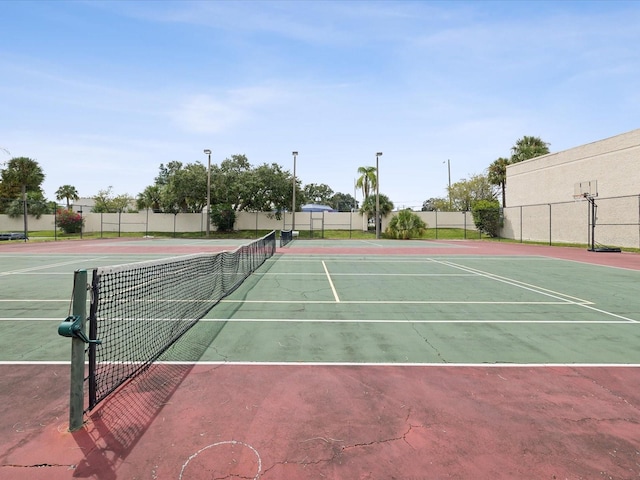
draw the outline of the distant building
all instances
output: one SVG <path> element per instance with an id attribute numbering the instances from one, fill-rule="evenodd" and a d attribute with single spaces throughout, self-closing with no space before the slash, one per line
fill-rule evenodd
<path id="1" fill-rule="evenodd" d="M 314 204 L 306 204 L 301 207 L 301 211 L 304 212 L 335 212 L 335 210 L 331 207 L 326 205 Z"/>
<path id="2" fill-rule="evenodd" d="M 552 153 L 507 166 L 506 173 L 506 206 L 503 210 L 504 224 L 501 233 L 503 237 L 531 241 L 616 245 L 624 247 L 640 248 L 640 128 L 632 131 L 562 151 Z"/>
<path id="3" fill-rule="evenodd" d="M 95 205 L 95 198 L 82 197 L 75 201 L 70 201 L 70 207 L 76 212 L 83 211 L 83 213 L 90 213 Z"/>

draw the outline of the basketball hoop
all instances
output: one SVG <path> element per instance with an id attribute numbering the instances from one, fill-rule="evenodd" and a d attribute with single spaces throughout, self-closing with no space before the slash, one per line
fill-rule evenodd
<path id="1" fill-rule="evenodd" d="M 587 200 L 590 196 L 591 195 L 587 192 L 581 192 L 583 193 L 575 194 L 573 195 L 574 201 L 575 202 L 579 202 Z"/>

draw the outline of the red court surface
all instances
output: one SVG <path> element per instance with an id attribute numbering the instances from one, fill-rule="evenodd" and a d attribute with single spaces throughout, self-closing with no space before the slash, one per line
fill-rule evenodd
<path id="1" fill-rule="evenodd" d="M 640 479 L 640 371 L 637 366 L 449 365 L 383 365 L 223 364 L 157 364 L 104 401 L 88 418 L 84 429 L 68 433 L 69 365 L 0 365 L 0 480 L 8 479 L 230 479 L 298 480 L 311 479 L 380 480 L 487 479 Z M 640 254 L 591 253 L 581 249 L 475 242 L 455 242 L 453 247 L 384 249 L 384 254 L 426 254 L 538 255 L 640 270 Z M 278 252 L 288 254 L 382 253 L 376 246 L 327 250 L 299 242 Z"/>
<path id="2" fill-rule="evenodd" d="M 78 433 L 66 432 L 65 367 L 27 369 L 3 368 L 3 388 L 13 387 L 13 398 L 26 399 L 18 405 L 3 404 L 1 479 L 47 479 L 84 478 L 107 479 L 382 479 L 513 479 L 631 479 L 640 476 L 640 379 L 634 368 L 544 367 L 325 366 L 203 365 L 192 367 L 160 364 L 104 404 Z M 28 383 L 19 381 L 27 375 L 32 377 Z M 41 399 L 48 398 L 45 409 Z"/>
<path id="3" fill-rule="evenodd" d="M 640 270 L 640 254 L 626 252 L 618 253 L 591 252 L 583 248 L 555 247 L 505 242 L 470 240 L 458 240 L 411 242 L 410 246 L 394 247 L 384 244 L 389 242 L 382 239 L 377 246 L 374 241 L 334 241 L 330 240 L 314 241 L 298 240 L 288 246 L 278 249 L 278 253 L 307 255 L 312 254 L 413 255 L 537 255 L 603 265 Z M 155 245 L 153 240 L 143 239 L 120 238 L 118 239 L 64 241 L 38 243 L 14 242 L 0 246 L 3 253 L 57 254 L 102 254 L 106 252 L 114 254 L 149 254 L 180 255 L 203 252 L 216 252 L 235 249 L 237 244 L 224 245 L 223 241 L 209 243 L 205 240 L 197 241 L 187 244 L 167 245 L 163 242 Z M 353 242 L 356 246 L 343 246 Z"/>

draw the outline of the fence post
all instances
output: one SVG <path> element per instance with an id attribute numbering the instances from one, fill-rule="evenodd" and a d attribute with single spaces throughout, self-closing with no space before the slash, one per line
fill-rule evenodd
<path id="1" fill-rule="evenodd" d="M 549 204 L 549 244 L 551 247 L 552 243 L 552 204 Z"/>
<path id="2" fill-rule="evenodd" d="M 467 237 L 467 216 L 466 212 L 463 212 L 463 216 L 464 220 L 463 225 L 464 223 L 464 233 L 463 237 L 466 241 Z"/>
<path id="3" fill-rule="evenodd" d="M 81 339 L 73 336 L 72 341 L 70 387 L 70 404 L 69 431 L 75 431 L 81 428 L 83 424 L 84 404 L 84 385 L 85 363 L 85 342 Z M 84 331 L 86 318 L 87 284 L 87 270 L 76 270 L 74 274 L 72 313 L 80 317 L 81 321 L 82 331 Z"/>
<path id="4" fill-rule="evenodd" d="M 436 208 L 435 213 L 435 239 L 438 239 L 438 211 Z"/>
<path id="5" fill-rule="evenodd" d="M 524 242 L 523 241 L 523 206 L 520 206 L 520 243 Z"/>

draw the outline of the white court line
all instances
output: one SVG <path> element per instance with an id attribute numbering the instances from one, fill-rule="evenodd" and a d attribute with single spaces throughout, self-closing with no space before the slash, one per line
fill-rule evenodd
<path id="1" fill-rule="evenodd" d="M 63 300 L 57 299 L 0 299 L 0 302 L 6 302 L 10 303 L 12 302 L 16 303 L 23 302 L 60 302 L 68 303 L 71 301 L 68 299 Z"/>
<path id="2" fill-rule="evenodd" d="M 630 318 L 590 306 L 594 303 L 592 302 L 541 287 L 487 272 L 473 268 L 446 261 L 445 262 L 433 260 L 440 264 L 447 265 L 464 271 L 471 272 L 483 277 L 544 295 L 559 299 L 566 298 L 568 303 L 576 305 L 610 316 L 622 319 L 632 323 L 638 323 L 638 321 Z"/>
<path id="3" fill-rule="evenodd" d="M 596 320 L 592 321 L 584 320 L 482 320 L 478 319 L 472 320 L 456 320 L 448 319 L 444 320 L 436 319 L 417 319 L 411 320 L 407 319 L 399 320 L 377 319 L 306 319 L 278 318 L 279 319 L 251 318 L 213 319 L 209 318 L 205 318 L 198 321 L 201 322 L 207 322 L 242 323 L 244 322 L 253 323 L 346 323 L 397 324 L 505 324 L 529 324 L 533 325 L 540 324 L 592 324 L 596 325 L 605 324 L 610 324 L 629 325 L 630 322 L 623 320 Z"/>
<path id="4" fill-rule="evenodd" d="M 62 275 L 69 276 L 71 272 L 16 272 L 11 272 L 4 275 L 40 275 L 38 276 L 47 275 Z"/>
<path id="5" fill-rule="evenodd" d="M 331 276 L 328 271 L 327 267 L 324 260 L 323 259 L 322 263 L 327 279 L 329 283 L 334 296 L 335 302 L 340 303 L 340 299 L 338 295 L 334 285 L 332 281 Z"/>
<path id="6" fill-rule="evenodd" d="M 640 368 L 640 364 L 598 363 L 483 363 L 431 363 L 401 362 L 396 363 L 382 362 L 359 363 L 355 362 L 290 362 L 240 361 L 157 361 L 153 364 L 166 365 L 194 365 L 217 366 L 297 366 L 348 367 L 437 367 L 456 368 L 460 367 L 487 368 L 555 368 L 560 367 L 583 368 Z M 0 366 L 32 365 L 36 366 L 47 365 L 70 365 L 71 361 L 0 361 Z"/>
<path id="7" fill-rule="evenodd" d="M 383 247 L 383 245 L 379 243 L 374 242 L 365 240 L 363 240 L 360 242 L 368 245 L 372 245 L 378 247 Z"/>
<path id="8" fill-rule="evenodd" d="M 198 320 L 198 324 L 202 322 L 223 323 L 340 323 L 403 324 L 514 324 L 579 324 L 590 325 L 611 324 L 628 325 L 634 323 L 623 320 L 510 320 L 489 320 L 475 319 L 471 320 L 441 319 L 414 319 L 410 320 L 406 319 L 400 320 L 378 319 L 304 319 L 282 318 L 233 318 L 229 319 L 221 318 L 205 318 Z M 24 317 L 1 317 L 0 322 L 5 321 L 37 321 L 52 322 L 54 321 L 61 322 L 65 320 L 61 317 L 46 318 Z M 172 322 L 177 320 L 171 319 L 156 319 L 156 321 L 161 321 Z"/>
<path id="9" fill-rule="evenodd" d="M 461 270 L 496 281 L 507 284 L 536 293 L 572 303 L 584 303 L 591 304 L 592 302 L 576 297 L 535 285 L 526 283 L 521 281 L 487 272 L 481 270 L 447 261 L 440 261 L 432 259 L 436 263 Z"/>
<path id="10" fill-rule="evenodd" d="M 31 317 L 0 317 L 0 322 L 3 321 L 45 321 L 49 322 L 56 321 L 60 322 L 64 321 L 64 317 L 63 319 L 61 315 L 60 317 L 39 318 Z"/>
<path id="11" fill-rule="evenodd" d="M 380 276 L 416 277 L 466 277 L 477 276 L 476 274 L 470 273 L 406 273 L 374 273 L 370 272 L 368 273 L 333 273 L 332 276 L 373 276 L 371 275 Z M 323 275 L 322 273 L 302 272 L 256 272 L 255 274 L 259 276 L 318 276 Z"/>
<path id="12" fill-rule="evenodd" d="M 568 367 L 585 368 L 583 367 L 596 368 L 639 368 L 640 364 L 633 364 L 605 363 L 601 364 L 593 363 L 524 363 L 520 364 L 516 363 L 422 363 L 406 362 L 402 363 L 374 362 L 368 363 L 346 362 L 260 362 L 238 361 L 234 362 L 214 361 L 205 361 L 196 363 L 199 365 L 218 365 L 241 366 L 315 366 L 382 367 L 469 367 L 492 368 L 545 368 Z M 195 362 L 175 362 L 176 364 L 182 364 L 193 365 Z M 173 362 L 165 362 L 168 364 L 173 364 Z"/>
<path id="13" fill-rule="evenodd" d="M 364 300 L 360 301 L 339 301 L 343 304 L 379 304 L 400 305 L 405 304 L 409 305 L 418 304 L 435 304 L 458 305 L 554 305 L 581 305 L 578 303 L 561 300 L 557 301 L 450 301 L 444 300 L 422 301 L 413 301 L 407 300 L 395 301 L 381 300 L 383 301 L 371 300 Z M 337 302 L 331 300 L 246 300 L 222 299 L 219 303 L 238 303 L 283 304 L 333 304 Z M 589 304 L 592 302 L 584 301 Z"/>
<path id="14" fill-rule="evenodd" d="M 297 256 L 293 252 L 285 256 L 276 258 L 272 257 L 266 260 L 267 262 L 278 263 L 315 263 L 318 256 L 335 263 L 346 263 L 363 262 L 368 264 L 389 263 L 422 263 L 426 260 L 432 260 L 434 256 L 419 255 L 407 256 L 398 255 L 397 257 L 389 258 L 375 258 L 368 256 L 355 254 L 349 255 L 334 256 L 319 254 L 308 254 Z M 532 261 L 549 261 L 558 260 L 550 257 L 534 256 L 523 257 L 519 256 L 503 256 L 487 257 L 483 256 L 481 260 L 491 260 L 500 261 L 509 260 Z M 440 256 L 435 256 L 440 260 L 478 260 L 478 256 L 467 256 L 461 255 L 457 256 L 444 255 Z"/>
<path id="15" fill-rule="evenodd" d="M 99 260 L 106 258 L 107 257 L 93 257 L 95 258 L 83 259 L 78 259 L 66 262 L 62 262 L 54 264 L 40 265 L 28 268 L 23 269 L 4 272 L 0 272 L 0 276 L 20 274 L 53 268 L 61 266 L 65 266 L 75 264 L 82 262 L 87 262 Z M 69 274 L 68 272 L 65 274 Z"/>
<path id="16" fill-rule="evenodd" d="M 435 319 L 392 320 L 384 319 L 304 319 L 282 318 L 234 318 L 230 319 L 218 318 L 204 318 L 197 321 L 200 323 L 206 322 L 219 323 L 342 323 L 346 324 L 353 323 L 387 324 L 506 324 L 528 324 L 532 325 L 543 324 L 569 324 L 600 325 L 604 324 L 623 325 L 628 325 L 634 323 L 623 320 L 509 320 L 489 320 L 473 319 L 475 320 Z M 0 318 L 0 322 L 5 321 L 42 321 L 51 322 L 55 321 L 60 322 L 64 321 L 63 316 L 51 318 L 19 317 L 8 317 Z M 170 319 L 156 320 L 172 322 L 176 320 Z"/>
<path id="17" fill-rule="evenodd" d="M 71 365 L 71 361 L 0 361 L 0 365 Z"/>

